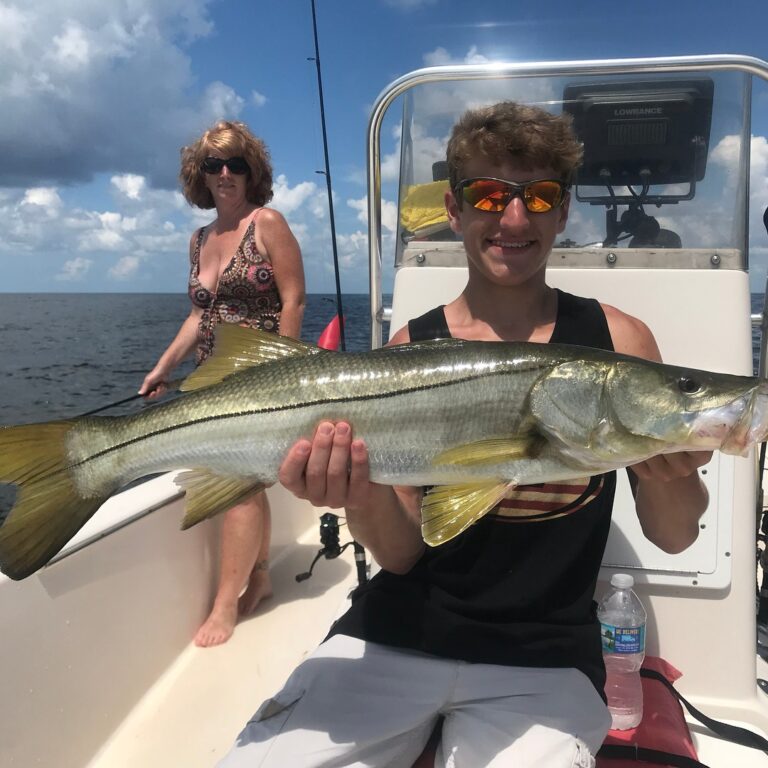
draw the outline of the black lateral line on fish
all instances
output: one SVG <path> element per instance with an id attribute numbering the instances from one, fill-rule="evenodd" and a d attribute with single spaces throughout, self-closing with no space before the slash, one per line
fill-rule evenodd
<path id="1" fill-rule="evenodd" d="M 428 385 L 421 385 L 406 389 L 349 397 L 329 398 L 290 404 L 276 407 L 211 415 L 188 421 L 141 435 L 95 453 L 79 461 L 67 464 L 64 470 L 79 467 L 90 461 L 103 457 L 110 453 L 151 438 L 192 426 L 225 419 L 272 413 L 339 402 L 361 402 L 367 400 L 393 397 L 451 386 L 493 376 L 507 375 L 505 371 L 500 369 Z M 525 371 L 529 371 L 537 366 L 533 366 Z"/>

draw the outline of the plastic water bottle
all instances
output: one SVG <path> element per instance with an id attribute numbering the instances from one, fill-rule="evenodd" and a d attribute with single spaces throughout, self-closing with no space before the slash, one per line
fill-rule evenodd
<path id="1" fill-rule="evenodd" d="M 645 630 L 647 615 L 641 602 L 633 590 L 634 580 L 631 575 L 618 573 L 613 575 L 610 582 L 611 587 L 598 606 L 597 615 L 601 625 L 603 655 L 607 674 L 605 689 L 609 711 L 612 717 L 612 729 L 625 730 L 636 727 L 642 718 L 643 705 L 641 680 L 639 671 L 645 656 Z"/>

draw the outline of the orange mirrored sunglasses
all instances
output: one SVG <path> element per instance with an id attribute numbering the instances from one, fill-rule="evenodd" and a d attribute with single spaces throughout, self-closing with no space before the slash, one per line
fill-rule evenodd
<path id="1" fill-rule="evenodd" d="M 521 197 L 528 211 L 534 213 L 545 213 L 560 206 L 565 199 L 569 185 L 561 180 L 553 179 L 542 179 L 523 183 L 519 183 L 488 177 L 479 177 L 461 180 L 456 186 L 455 194 L 478 210 L 497 213 L 502 212 L 515 197 Z"/>

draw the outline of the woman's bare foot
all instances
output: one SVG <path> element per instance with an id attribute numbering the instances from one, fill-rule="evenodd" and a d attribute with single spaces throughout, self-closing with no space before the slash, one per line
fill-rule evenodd
<path id="1" fill-rule="evenodd" d="M 220 607 L 215 604 L 209 616 L 195 635 L 194 644 L 200 647 L 210 647 L 226 643 L 232 635 L 237 621 L 237 605 Z"/>
<path id="2" fill-rule="evenodd" d="M 256 563 L 251 573 L 247 587 L 239 599 L 238 610 L 240 616 L 248 616 L 254 612 L 262 600 L 269 598 L 272 594 L 272 587 L 267 560 L 263 560 Z"/>
<path id="3" fill-rule="evenodd" d="M 268 560 L 264 559 L 256 562 L 252 569 L 246 589 L 242 593 L 236 603 L 225 602 L 221 603 L 218 597 L 208 618 L 199 629 L 194 639 L 195 646 L 203 647 L 210 647 L 222 644 L 228 641 L 233 633 L 239 616 L 247 616 L 253 613 L 261 602 L 272 595 L 272 586 L 268 566 Z"/>

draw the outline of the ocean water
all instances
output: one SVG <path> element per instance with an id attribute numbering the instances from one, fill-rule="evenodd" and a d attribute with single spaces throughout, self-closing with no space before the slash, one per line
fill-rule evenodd
<path id="1" fill-rule="evenodd" d="M 70 417 L 134 396 L 144 377 L 173 338 L 190 308 L 186 294 L 0 294 L 0 333 L 2 356 L 0 371 L 0 426 Z M 346 343 L 348 351 L 362 351 L 369 348 L 370 333 L 369 302 L 366 294 L 343 296 L 343 307 L 346 318 Z M 304 340 L 315 342 L 336 312 L 335 296 L 314 294 L 308 296 L 302 332 Z M 110 415 L 126 413 L 145 406 L 140 398 L 104 412 Z M 754 294 L 752 310 L 755 314 L 762 311 L 762 295 Z M 756 370 L 759 329 L 753 329 L 754 364 Z M 177 376 L 192 370 L 192 362 L 187 362 L 177 370 Z"/>
<path id="2" fill-rule="evenodd" d="M 0 426 L 72 417 L 134 396 L 145 376 L 174 337 L 189 311 L 189 298 L 184 294 L 0 294 L 0 334 L 2 354 L 0 369 Z M 370 346 L 369 300 L 367 294 L 343 295 L 346 347 L 348 351 L 364 351 Z M 308 296 L 302 331 L 304 340 L 315 342 L 336 313 L 336 296 L 315 294 Z M 127 413 L 144 406 L 140 398 L 103 412 L 107 415 Z M 188 360 L 174 374 L 180 376 L 192 370 L 194 364 Z"/>

